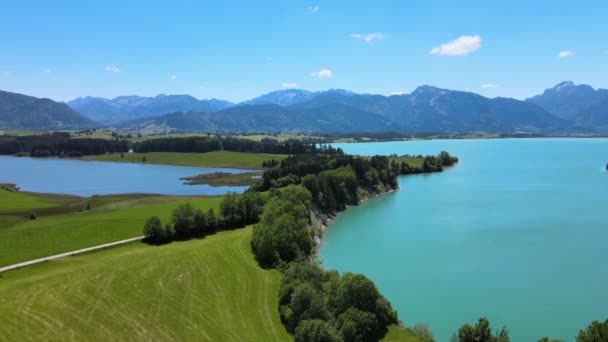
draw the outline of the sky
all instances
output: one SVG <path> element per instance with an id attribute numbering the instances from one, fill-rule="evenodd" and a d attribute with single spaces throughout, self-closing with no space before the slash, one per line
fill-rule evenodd
<path id="1" fill-rule="evenodd" d="M 63 101 L 83 96 L 115 97 L 125 95 L 189 94 L 197 98 L 216 98 L 239 102 L 275 90 L 295 87 L 314 91 L 341 88 L 363 93 L 385 94 L 408 93 L 422 85 L 475 92 L 490 97 L 502 96 L 524 99 L 566 80 L 592 85 L 596 88 L 608 88 L 608 1 L 517 0 L 505 1 L 309 1 L 292 0 L 274 1 L 118 1 L 56 1 L 0 0 L 0 89 Z"/>

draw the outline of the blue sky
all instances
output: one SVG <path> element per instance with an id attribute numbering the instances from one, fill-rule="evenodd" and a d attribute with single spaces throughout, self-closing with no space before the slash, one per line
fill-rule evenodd
<path id="1" fill-rule="evenodd" d="M 123 95 L 190 94 L 198 98 L 217 98 L 240 101 L 274 90 L 294 87 L 311 90 L 343 88 L 359 92 L 386 94 L 408 92 L 423 84 L 476 92 L 486 96 L 529 97 L 566 79 L 608 89 L 608 1 L 368 1 L 364 2 L 340 1 L 163 1 L 98 1 L 96 5 L 81 1 L 51 1 L 3 0 L 0 9 L 0 89 L 65 101 L 80 96 L 113 97 Z"/>

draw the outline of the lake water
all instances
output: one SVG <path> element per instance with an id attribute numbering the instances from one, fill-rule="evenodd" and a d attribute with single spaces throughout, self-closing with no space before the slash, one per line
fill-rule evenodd
<path id="1" fill-rule="evenodd" d="M 241 173 L 247 170 L 216 168 L 144 164 L 101 162 L 51 158 L 35 158 L 4 156 L 0 156 L 0 183 L 14 183 L 23 191 L 29 191 L 47 193 L 56 193 L 86 196 L 125 193 L 147 193 L 169 195 L 215 195 L 224 194 L 230 191 L 243 192 L 248 187 L 213 187 L 206 185 L 186 185 L 179 178 L 221 171 L 231 173 Z"/>
<path id="2" fill-rule="evenodd" d="M 444 173 L 401 177 L 399 192 L 377 198 L 339 214 L 324 236 L 320 256 L 326 268 L 362 273 L 370 277 L 393 304 L 406 325 L 422 322 L 428 324 L 438 341 L 447 341 L 462 323 L 474 322 L 481 316 L 489 317 L 494 329 L 507 325 L 513 341 L 535 341 L 543 335 L 573 341 L 576 334 L 593 320 L 606 320 L 608 316 L 608 174 L 603 170 L 608 160 L 608 139 L 505 139 L 501 140 L 447 140 L 351 144 L 338 144 L 347 153 L 367 155 L 380 154 L 436 154 L 443 149 L 460 158 L 460 164 Z"/>

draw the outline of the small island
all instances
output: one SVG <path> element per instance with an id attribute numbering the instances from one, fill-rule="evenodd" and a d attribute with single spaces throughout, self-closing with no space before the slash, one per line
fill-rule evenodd
<path id="1" fill-rule="evenodd" d="M 261 177 L 262 173 L 260 172 L 228 173 L 223 172 L 213 172 L 215 173 L 201 174 L 196 176 L 180 178 L 186 181 L 185 184 L 190 185 L 206 184 L 212 186 L 246 186 L 253 185 Z"/>

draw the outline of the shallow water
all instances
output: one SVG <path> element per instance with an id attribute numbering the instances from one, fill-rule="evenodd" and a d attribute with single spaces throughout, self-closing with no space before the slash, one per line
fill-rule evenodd
<path id="1" fill-rule="evenodd" d="M 367 155 L 378 154 L 437 154 L 443 149 L 461 158 L 458 166 L 439 174 L 399 177 L 400 191 L 378 198 L 339 214 L 324 236 L 320 254 L 325 267 L 365 274 L 372 278 L 398 311 L 405 324 L 427 323 L 438 341 L 447 341 L 461 324 L 474 321 L 481 316 L 489 317 L 494 329 L 507 325 L 513 341 L 534 341 L 546 335 L 572 342 L 579 329 L 586 327 L 592 320 L 608 318 L 608 196 L 608 173 L 603 170 L 608 158 L 608 139 L 503 139 L 499 140 L 446 140 L 352 144 L 338 144 L 348 153 Z"/>
<path id="2" fill-rule="evenodd" d="M 23 191 L 69 194 L 80 196 L 86 196 L 125 193 L 148 193 L 168 195 L 215 195 L 224 194 L 230 191 L 243 192 L 248 187 L 213 187 L 206 185 L 185 185 L 180 178 L 190 176 L 221 171 L 231 173 L 240 173 L 248 170 L 217 168 L 125 163 L 102 162 L 52 158 L 35 158 L 4 156 L 0 156 L 0 183 L 14 183 Z"/>

